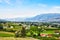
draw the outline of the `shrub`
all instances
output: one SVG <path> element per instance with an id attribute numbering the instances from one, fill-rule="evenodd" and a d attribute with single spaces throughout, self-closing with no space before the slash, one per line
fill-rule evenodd
<path id="1" fill-rule="evenodd" d="M 31 37 L 31 33 L 29 31 L 27 34 L 26 32 L 26 36 Z"/>
<path id="2" fill-rule="evenodd" d="M 53 34 L 54 37 L 60 37 L 60 35 L 58 34 Z"/>

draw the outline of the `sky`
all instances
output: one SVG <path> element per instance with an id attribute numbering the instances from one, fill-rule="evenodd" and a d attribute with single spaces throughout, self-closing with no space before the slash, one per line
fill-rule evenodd
<path id="1" fill-rule="evenodd" d="M 14 18 L 21 17 L 19 18 L 26 17 L 31 17 L 42 14 L 51 13 L 60 13 L 60 0 L 0 0 L 0 18 L 4 19 L 5 18 Z"/>

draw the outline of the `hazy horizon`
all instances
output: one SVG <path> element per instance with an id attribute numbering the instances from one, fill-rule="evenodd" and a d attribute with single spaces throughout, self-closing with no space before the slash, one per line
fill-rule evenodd
<path id="1" fill-rule="evenodd" d="M 60 13 L 60 0 L 0 0 L 0 18 L 4 19 L 5 18 L 13 18 L 22 17 L 20 18 L 25 17 L 31 17 L 42 14 L 49 13 Z"/>

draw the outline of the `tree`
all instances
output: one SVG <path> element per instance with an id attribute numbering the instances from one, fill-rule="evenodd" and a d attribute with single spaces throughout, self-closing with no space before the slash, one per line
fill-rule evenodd
<path id="1" fill-rule="evenodd" d="M 21 33 L 21 37 L 25 37 L 26 36 L 26 32 L 25 27 L 22 27 Z"/>
<path id="2" fill-rule="evenodd" d="M 22 27 L 22 29 L 15 32 L 15 36 L 18 37 L 25 37 L 26 36 L 26 32 L 25 27 Z"/>
<path id="3" fill-rule="evenodd" d="M 0 23 L 0 30 L 4 29 L 3 28 L 3 25 Z"/>

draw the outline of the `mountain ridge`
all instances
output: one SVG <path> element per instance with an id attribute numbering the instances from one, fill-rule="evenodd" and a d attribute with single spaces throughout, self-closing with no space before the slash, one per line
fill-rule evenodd
<path id="1" fill-rule="evenodd" d="M 60 13 L 49 13 L 47 14 L 43 14 L 37 15 L 33 17 L 27 18 L 22 18 L 18 17 L 18 18 L 6 19 L 5 20 L 11 21 L 15 21 L 19 22 L 23 21 L 24 22 L 48 22 L 59 21 L 60 23 Z"/>

